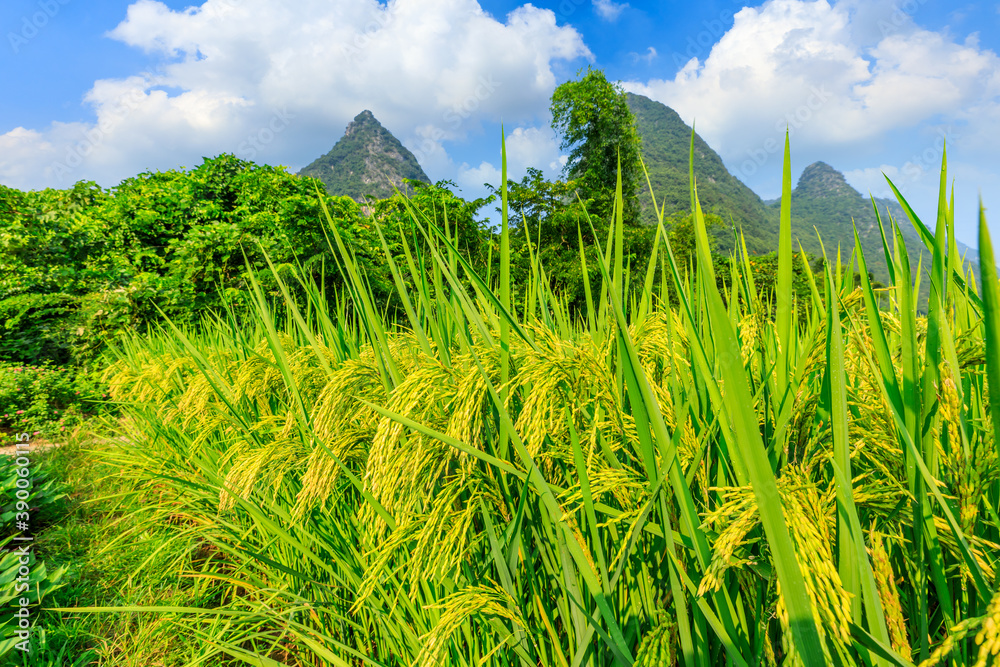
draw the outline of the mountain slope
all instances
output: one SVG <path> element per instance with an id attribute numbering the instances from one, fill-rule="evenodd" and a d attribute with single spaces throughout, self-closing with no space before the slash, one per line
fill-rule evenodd
<path id="1" fill-rule="evenodd" d="M 818 255 L 822 252 L 817 232 L 831 260 L 835 258 L 839 246 L 844 262 L 848 260 L 854 248 L 853 226 L 856 225 L 869 270 L 879 282 L 888 282 L 888 271 L 883 250 L 883 243 L 871 200 L 863 196 L 847 183 L 842 173 L 825 163 L 817 162 L 805 167 L 792 194 L 792 229 L 795 248 L 800 243 L 807 252 Z M 874 202 L 889 237 L 889 215 L 898 222 L 906 244 L 911 269 L 914 273 L 922 255 L 925 269 L 931 256 L 902 208 L 895 200 L 876 198 Z M 972 259 L 976 254 L 963 244 L 958 243 L 959 252 Z M 780 207 L 780 201 L 774 201 L 767 204 L 776 217 Z M 927 280 L 923 280 L 922 300 L 926 299 Z M 933 221 L 925 220 L 923 222 L 933 228 Z"/>
<path id="2" fill-rule="evenodd" d="M 635 116 L 642 145 L 642 156 L 658 202 L 664 206 L 665 217 L 678 213 L 684 215 L 690 211 L 689 177 L 689 151 L 692 131 L 672 108 L 640 95 L 627 93 L 628 105 Z M 720 251 L 733 248 L 733 235 L 729 228 L 730 223 L 745 233 L 749 251 L 756 253 L 769 252 L 777 247 L 777 220 L 757 195 L 729 172 L 716 152 L 699 136 L 695 133 L 695 171 L 697 179 L 699 199 L 704 211 L 718 215 L 726 223 L 727 229 L 716 231 Z M 644 180 L 639 196 L 645 222 L 652 224 L 655 218 L 648 186 Z"/>
<path id="3" fill-rule="evenodd" d="M 402 178 L 431 182 L 411 152 L 407 149 L 386 129 L 379 122 L 369 110 L 363 110 L 347 127 L 344 135 L 330 151 L 299 171 L 299 175 L 314 177 L 322 181 L 330 194 L 349 196 L 359 201 L 365 198 L 384 198 L 392 196 L 394 187 L 406 191 Z"/>

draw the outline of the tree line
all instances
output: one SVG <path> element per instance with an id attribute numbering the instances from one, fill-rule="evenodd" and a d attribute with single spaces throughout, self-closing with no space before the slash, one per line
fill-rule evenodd
<path id="1" fill-rule="evenodd" d="M 125 330 L 139 330 L 169 320 L 187 325 L 225 307 L 238 309 L 246 298 L 245 268 L 250 267 L 277 293 L 266 277 L 299 264 L 333 296 L 344 287 L 322 222 L 324 205 L 353 252 L 384 308 L 394 309 L 392 277 L 383 258 L 386 249 L 402 261 L 404 237 L 412 248 L 429 241 L 415 236 L 412 215 L 445 227 L 478 272 L 491 276 L 499 259 L 499 234 L 482 221 L 485 206 L 498 205 L 500 187 L 492 186 L 490 196 L 469 201 L 456 194 L 453 182 L 413 183 L 414 192 L 362 204 L 347 197 L 327 195 L 317 180 L 223 154 L 192 168 L 145 172 L 106 190 L 89 181 L 65 190 L 20 191 L 0 185 L 0 360 L 33 363 L 87 363 L 99 355 L 107 339 Z M 591 282 L 599 281 L 593 232 L 603 244 L 610 220 L 620 168 L 626 256 L 636 262 L 649 256 L 655 229 L 641 222 L 637 194 L 641 177 L 640 140 L 623 91 L 599 70 L 590 69 L 554 90 L 551 107 L 554 126 L 569 157 L 561 179 L 547 181 L 540 170 L 530 169 L 520 181 L 508 181 L 513 283 L 525 282 L 533 254 L 539 257 L 550 281 L 575 310 L 585 305 L 580 244 L 592 255 L 587 261 Z M 682 212 L 669 220 L 671 244 L 684 262 L 694 257 L 691 218 Z"/>

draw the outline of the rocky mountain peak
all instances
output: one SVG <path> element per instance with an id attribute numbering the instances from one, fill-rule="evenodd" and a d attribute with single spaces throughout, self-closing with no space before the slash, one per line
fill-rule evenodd
<path id="1" fill-rule="evenodd" d="M 843 174 L 824 162 L 818 161 L 805 168 L 793 193 L 800 197 L 805 196 L 815 198 L 835 196 L 848 196 L 861 197 L 859 193 L 847 183 Z"/>
<path id="2" fill-rule="evenodd" d="M 345 137 L 359 132 L 363 132 L 369 129 L 376 131 L 381 130 L 385 131 L 385 128 L 379 122 L 371 111 L 366 109 L 357 115 L 348 125 L 345 131 Z"/>
<path id="3" fill-rule="evenodd" d="M 360 202 L 368 198 L 385 198 L 391 196 L 396 188 L 405 192 L 407 187 L 403 179 L 430 182 L 429 178 L 422 169 L 413 153 L 406 149 L 396 137 L 379 122 L 370 110 L 363 110 L 348 125 L 343 136 L 329 152 L 299 171 L 300 175 L 314 177 L 322 181 L 330 194 L 349 196 Z"/>

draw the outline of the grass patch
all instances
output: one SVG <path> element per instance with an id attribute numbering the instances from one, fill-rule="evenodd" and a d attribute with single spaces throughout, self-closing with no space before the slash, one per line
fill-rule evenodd
<path id="1" fill-rule="evenodd" d="M 162 666 L 189 665 L 199 652 L 165 614 L 110 611 L 85 613 L 64 611 L 68 608 L 120 607 L 158 605 L 191 607 L 218 604 L 218 594 L 198 580 L 188 577 L 186 565 L 196 565 L 199 557 L 197 538 L 178 539 L 175 525 L 158 521 L 153 508 L 164 502 L 163 492 L 154 488 L 139 489 L 119 473 L 120 441 L 108 437 L 107 423 L 99 427 L 92 422 L 75 430 L 65 445 L 39 453 L 35 465 L 64 495 L 32 523 L 37 526 L 33 551 L 37 559 L 44 562 L 49 571 L 66 567 L 60 587 L 44 598 L 44 609 L 36 612 L 29 656 L 13 648 L 0 658 L 0 664 L 63 667 L 82 665 Z"/>

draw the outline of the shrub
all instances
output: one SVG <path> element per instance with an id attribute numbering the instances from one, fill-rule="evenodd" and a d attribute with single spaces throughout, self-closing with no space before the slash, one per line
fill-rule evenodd
<path id="1" fill-rule="evenodd" d="M 0 362 L 0 446 L 14 445 L 14 433 L 26 432 L 43 437 L 56 437 L 83 417 L 93 413 L 97 407 L 94 401 L 103 397 L 97 382 L 85 371 L 65 367 L 21 365 Z"/>

